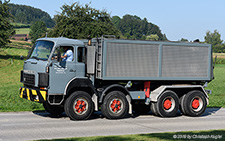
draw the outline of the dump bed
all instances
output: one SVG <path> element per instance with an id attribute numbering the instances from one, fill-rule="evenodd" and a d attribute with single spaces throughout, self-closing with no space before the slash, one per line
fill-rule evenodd
<path id="1" fill-rule="evenodd" d="M 101 40 L 100 45 L 95 45 L 98 46 L 98 51 L 96 67 L 96 75 L 97 79 L 108 80 L 190 80 L 205 81 L 209 81 L 213 78 L 212 59 L 212 50 L 211 45 L 207 44 L 193 43 L 165 42 L 146 41 L 128 40 L 115 40 Z"/>

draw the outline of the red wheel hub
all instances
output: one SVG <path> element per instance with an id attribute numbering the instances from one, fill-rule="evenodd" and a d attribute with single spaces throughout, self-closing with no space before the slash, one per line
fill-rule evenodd
<path id="1" fill-rule="evenodd" d="M 197 109 L 198 108 L 200 104 L 199 105 L 199 100 L 198 99 L 194 99 L 192 103 L 192 107 L 195 109 Z"/>
<path id="2" fill-rule="evenodd" d="M 85 101 L 81 100 L 78 100 L 76 104 L 75 103 L 75 108 L 78 113 L 81 113 L 86 110 L 86 105 Z"/>
<path id="3" fill-rule="evenodd" d="M 117 111 L 121 110 L 121 104 L 120 100 L 113 100 L 111 105 L 110 106 L 113 112 L 119 112 Z"/>
<path id="4" fill-rule="evenodd" d="M 168 99 L 164 101 L 164 105 L 163 103 L 165 109 L 167 110 L 171 108 L 172 104 L 171 100 L 169 99 Z"/>

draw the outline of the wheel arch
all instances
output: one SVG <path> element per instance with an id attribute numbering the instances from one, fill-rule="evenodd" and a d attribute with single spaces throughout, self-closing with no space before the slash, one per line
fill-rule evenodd
<path id="1" fill-rule="evenodd" d="M 125 95 L 125 96 L 129 95 L 130 97 L 130 94 L 128 90 L 123 86 L 118 84 L 114 84 L 109 86 L 105 89 L 104 90 L 101 95 L 99 99 L 99 103 L 102 103 L 105 96 L 112 91 L 116 90 L 119 91 L 123 92 Z"/>
<path id="2" fill-rule="evenodd" d="M 87 78 L 76 78 L 72 80 L 71 80 L 67 85 L 64 92 L 65 97 L 65 101 L 73 92 L 78 91 L 84 91 L 88 93 L 92 98 L 93 104 L 94 102 L 95 110 L 96 111 L 98 111 L 98 98 L 97 96 L 98 94 L 93 85 L 91 80 Z"/>
<path id="3" fill-rule="evenodd" d="M 77 91 L 79 90 L 84 91 L 88 93 L 92 96 L 95 92 L 97 95 L 97 93 L 92 83 L 92 81 L 87 78 L 76 78 L 72 80 L 67 84 L 67 85 L 64 91 L 64 96 L 65 94 L 67 98 L 72 92 Z"/>
<path id="4" fill-rule="evenodd" d="M 156 102 L 158 101 L 158 99 L 163 93 L 164 92 L 167 90 L 170 90 L 176 93 L 179 98 L 186 94 L 190 91 L 194 90 L 198 90 L 202 92 L 203 92 L 203 93 L 207 100 L 207 104 L 208 102 L 208 95 L 204 89 L 203 86 L 199 85 L 187 85 L 182 86 L 161 86 L 153 91 L 152 92 L 150 95 L 150 97 L 151 101 Z"/>

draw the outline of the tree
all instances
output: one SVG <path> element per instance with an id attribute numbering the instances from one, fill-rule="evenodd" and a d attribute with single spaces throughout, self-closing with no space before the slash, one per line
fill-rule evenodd
<path id="1" fill-rule="evenodd" d="M 205 38 L 205 42 L 212 45 L 213 51 L 214 52 L 218 53 L 223 52 L 224 49 L 223 40 L 221 40 L 221 36 L 219 32 L 216 30 L 215 29 L 213 33 L 212 33 L 209 31 L 206 32 L 206 36 L 203 38 Z"/>
<path id="2" fill-rule="evenodd" d="M 168 41 L 167 36 L 166 38 L 166 34 L 163 34 L 163 36 L 162 40 L 164 41 Z"/>
<path id="3" fill-rule="evenodd" d="M 158 35 L 156 34 L 152 34 L 148 36 L 147 35 L 146 40 L 158 41 L 159 39 Z"/>
<path id="4" fill-rule="evenodd" d="M 55 24 L 53 20 L 48 13 L 43 11 L 40 9 L 35 8 L 30 6 L 22 5 L 13 4 L 9 4 L 9 11 L 14 17 L 14 21 L 18 23 L 28 24 L 32 24 L 32 22 L 40 21 L 44 21 L 47 27 L 51 28 L 54 27 Z"/>
<path id="5" fill-rule="evenodd" d="M 212 33 L 209 31 L 206 32 L 205 41 L 205 42 L 213 45 L 213 46 L 218 44 L 222 44 L 223 40 L 220 39 L 221 37 L 220 33 L 216 30 L 214 30 L 214 33 Z"/>
<path id="6" fill-rule="evenodd" d="M 32 40 L 32 43 L 34 43 L 38 38 L 43 37 L 44 37 L 45 33 L 47 32 L 47 28 L 45 23 L 42 21 L 36 21 L 35 23 L 31 25 L 31 30 L 29 34 Z"/>
<path id="7" fill-rule="evenodd" d="M 111 20 L 112 20 L 113 24 L 117 27 L 119 27 L 121 20 L 122 19 L 118 16 L 113 16 Z"/>
<path id="8" fill-rule="evenodd" d="M 184 42 L 188 42 L 188 39 L 182 38 L 179 40 L 177 41 Z"/>
<path id="9" fill-rule="evenodd" d="M 13 35 L 14 33 L 15 35 L 15 29 L 14 31 L 12 24 L 11 26 L 10 21 L 12 21 L 12 16 L 9 12 L 8 4 L 9 0 L 6 1 L 6 0 L 4 2 L 1 0 L 0 1 L 0 47 L 4 47 L 7 43 L 10 43 L 9 37 Z"/>
<path id="10" fill-rule="evenodd" d="M 62 12 L 54 17 L 54 18 L 56 22 L 56 26 L 50 31 L 49 35 L 55 37 L 63 36 L 65 37 L 77 39 L 86 39 L 89 35 L 91 38 L 95 37 L 99 37 L 103 35 L 114 35 L 118 37 L 120 33 L 119 32 L 114 26 L 110 18 L 110 15 L 104 10 L 100 11 L 90 7 L 88 3 L 84 6 L 81 5 L 77 2 L 74 3 L 73 2 L 71 6 L 66 4 L 61 7 Z"/>
<path id="11" fill-rule="evenodd" d="M 128 14 L 122 17 L 124 18 L 121 19 L 117 16 L 113 16 L 112 19 L 113 24 L 115 25 L 117 29 L 121 31 L 122 35 L 129 39 L 146 39 L 146 36 L 154 34 L 152 35 L 156 35 L 155 34 L 159 37 L 158 40 L 167 40 L 166 35 L 163 35 L 161 32 L 161 31 L 158 26 L 153 24 L 149 22 L 148 22 L 146 18 L 142 19 L 139 17 L 135 15 L 128 15 Z"/>

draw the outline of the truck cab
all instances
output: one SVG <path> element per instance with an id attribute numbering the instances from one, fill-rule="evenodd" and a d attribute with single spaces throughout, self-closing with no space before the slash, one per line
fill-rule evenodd
<path id="1" fill-rule="evenodd" d="M 82 79 L 86 79 L 85 76 L 86 48 L 83 42 L 77 40 L 64 38 L 42 38 L 38 39 L 29 53 L 28 58 L 24 63 L 24 68 L 21 72 L 21 82 L 25 85 L 21 89 L 21 97 L 25 98 L 29 100 L 44 103 L 55 105 L 60 105 L 63 101 L 66 92 L 65 90 L 68 86 L 69 82 L 77 78 Z M 61 57 L 64 53 L 63 47 L 66 47 L 73 52 L 73 56 L 74 56 L 72 61 L 64 61 Z"/>

